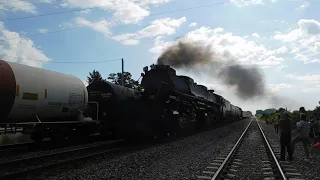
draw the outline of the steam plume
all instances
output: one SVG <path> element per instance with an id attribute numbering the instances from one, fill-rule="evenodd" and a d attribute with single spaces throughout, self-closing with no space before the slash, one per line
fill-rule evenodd
<path id="1" fill-rule="evenodd" d="M 220 78 L 224 84 L 235 87 L 238 97 L 242 99 L 248 99 L 256 97 L 265 95 L 265 86 L 263 74 L 259 70 L 256 66 L 243 66 L 237 63 L 228 55 L 229 61 L 223 61 L 221 57 L 216 56 L 212 50 L 211 46 L 206 46 L 198 42 L 179 41 L 178 43 L 166 49 L 158 59 L 157 64 L 165 65 L 169 65 L 174 68 L 181 69 L 192 69 L 196 67 L 202 67 L 201 73 L 205 73 L 206 76 Z"/>

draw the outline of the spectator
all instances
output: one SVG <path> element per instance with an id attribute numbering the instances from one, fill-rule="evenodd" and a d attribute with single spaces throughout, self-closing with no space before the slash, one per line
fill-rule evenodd
<path id="1" fill-rule="evenodd" d="M 298 122 L 297 123 L 297 130 L 292 134 L 298 133 L 298 135 L 293 139 L 291 143 L 292 147 L 292 152 L 294 153 L 295 148 L 295 144 L 301 141 L 303 145 L 306 158 L 305 157 L 306 162 L 309 158 L 309 152 L 308 148 L 309 140 L 308 133 L 309 135 L 309 125 L 306 119 L 306 114 L 302 113 L 300 117 L 301 120 Z"/>
<path id="2" fill-rule="evenodd" d="M 278 134 L 279 124 L 280 119 L 280 115 L 277 115 L 274 120 L 274 129 L 277 134 Z"/>
<path id="3" fill-rule="evenodd" d="M 280 137 L 281 151 L 281 155 L 280 160 L 283 161 L 285 160 L 285 152 L 287 149 L 288 155 L 288 160 L 292 160 L 292 156 L 291 139 L 291 133 L 292 131 L 291 122 L 289 118 L 289 113 L 290 112 L 287 111 L 283 112 L 282 117 L 279 122 L 280 132 Z"/>
<path id="4" fill-rule="evenodd" d="M 320 118 L 318 117 L 317 116 L 315 120 L 311 125 L 311 130 L 312 136 L 314 139 L 314 140 L 313 144 L 317 143 L 317 139 L 320 135 Z"/>

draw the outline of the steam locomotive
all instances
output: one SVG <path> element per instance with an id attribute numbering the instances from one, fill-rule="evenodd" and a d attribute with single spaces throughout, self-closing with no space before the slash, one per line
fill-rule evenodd
<path id="1" fill-rule="evenodd" d="M 143 70 L 140 90 L 135 90 L 112 84 L 108 82 L 94 82 L 87 87 L 89 96 L 89 101 L 96 101 L 99 105 L 99 119 L 103 126 L 101 134 L 108 134 L 114 137 L 127 137 L 132 138 L 151 137 L 156 138 L 165 136 L 193 131 L 199 129 L 209 129 L 218 123 L 234 121 L 238 120 L 242 118 L 242 109 L 233 105 L 227 100 L 213 91 L 215 90 L 208 90 L 205 86 L 196 84 L 192 78 L 185 76 L 177 76 L 175 70 L 169 66 L 165 65 L 151 65 L 151 70 L 146 66 Z"/>

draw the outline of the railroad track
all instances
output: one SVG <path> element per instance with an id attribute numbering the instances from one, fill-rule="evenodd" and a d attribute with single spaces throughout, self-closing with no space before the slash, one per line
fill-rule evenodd
<path id="1" fill-rule="evenodd" d="M 110 153 L 114 153 L 122 150 L 124 148 L 120 145 L 125 141 L 121 140 L 116 140 L 112 141 L 108 141 L 102 142 L 98 144 L 89 145 L 85 147 L 62 151 L 59 152 L 42 155 L 35 157 L 26 158 L 9 161 L 4 162 L 0 162 L 0 179 L 2 180 L 7 179 L 11 179 L 20 178 L 25 176 L 31 173 L 37 172 L 41 172 L 42 170 L 54 168 L 59 166 L 93 157 Z"/>
<path id="2" fill-rule="evenodd" d="M 201 180 L 206 179 L 214 180 L 221 179 L 261 179 L 270 180 L 274 179 L 295 180 L 302 180 L 303 178 L 301 174 L 287 161 L 279 161 L 278 159 L 280 155 L 280 149 L 276 147 L 273 150 L 257 120 L 253 118 L 248 125 L 240 137 L 234 145 L 227 148 L 226 152 L 221 154 L 198 176 L 197 175 L 197 179 Z M 255 147 L 250 149 L 251 148 L 247 145 L 251 143 L 255 145 Z M 259 158 L 254 159 L 255 156 Z"/>
<path id="3" fill-rule="evenodd" d="M 0 148 L 0 160 L 1 162 L 1 158 L 5 157 L 6 158 L 12 156 L 20 155 L 32 152 L 36 152 L 48 150 L 52 150 L 60 148 L 68 147 L 72 146 L 88 144 L 89 143 L 103 141 L 98 137 L 100 136 L 93 136 L 87 141 L 75 141 L 74 139 L 68 140 L 64 141 L 66 142 L 61 142 L 58 144 L 49 140 L 45 140 L 40 143 L 30 142 L 13 144 L 5 145 L 1 145 Z"/>

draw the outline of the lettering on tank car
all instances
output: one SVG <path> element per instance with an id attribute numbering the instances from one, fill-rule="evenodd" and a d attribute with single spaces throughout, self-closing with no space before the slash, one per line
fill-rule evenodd
<path id="1" fill-rule="evenodd" d="M 101 93 L 101 97 L 105 99 L 107 99 L 111 97 L 113 95 L 110 93 Z"/>
<path id="2" fill-rule="evenodd" d="M 36 105 L 35 104 L 33 105 L 22 104 L 18 104 L 17 107 L 17 109 L 36 109 Z"/>
<path id="3" fill-rule="evenodd" d="M 29 100 L 38 100 L 38 94 L 33 93 L 23 92 L 22 99 Z"/>
<path id="4" fill-rule="evenodd" d="M 53 106 L 68 106 L 68 103 L 58 102 L 48 102 L 48 105 Z"/>
<path id="5" fill-rule="evenodd" d="M 69 100 L 68 105 L 70 106 L 79 104 L 83 104 L 84 96 L 80 94 L 73 93 L 69 93 Z"/>

